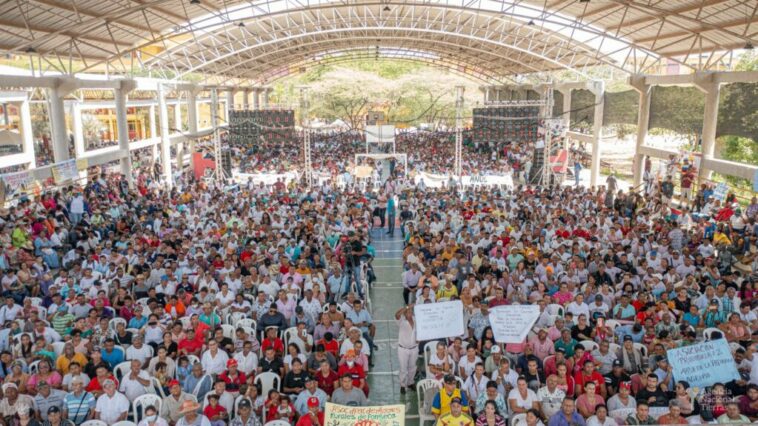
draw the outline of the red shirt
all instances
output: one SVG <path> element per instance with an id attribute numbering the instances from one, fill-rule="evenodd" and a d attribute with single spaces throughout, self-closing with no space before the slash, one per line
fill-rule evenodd
<path id="1" fill-rule="evenodd" d="M 197 351 L 201 349 L 203 344 L 201 340 L 196 339 L 192 340 L 185 338 L 179 342 L 178 346 L 178 350 L 185 350 L 187 354 L 193 354 L 197 352 Z"/>
<path id="2" fill-rule="evenodd" d="M 237 374 L 234 378 L 230 377 L 229 372 L 225 371 L 218 376 L 218 378 L 226 383 L 226 390 L 233 392 L 239 392 L 240 386 L 246 382 L 246 376 L 242 371 L 237 371 Z"/>
<path id="3" fill-rule="evenodd" d="M 98 377 L 94 377 L 89 383 L 85 389 L 87 392 L 103 391 L 102 385 L 99 381 Z M 115 382 L 117 389 L 119 385 L 119 384 L 118 380 L 112 375 L 111 375 L 106 378 L 112 380 Z"/>
<path id="4" fill-rule="evenodd" d="M 352 368 L 345 364 L 340 365 L 337 374 L 338 377 L 341 377 L 345 374 L 351 374 L 353 381 L 353 386 L 357 388 L 361 388 L 361 379 L 365 379 L 365 373 L 362 367 L 358 363 L 354 364 Z"/>
<path id="5" fill-rule="evenodd" d="M 338 344 L 336 339 L 332 339 L 332 341 L 330 342 L 326 342 L 326 340 L 322 339 L 317 342 L 317 345 L 324 345 L 325 351 L 328 352 L 332 353 L 335 357 L 339 358 L 339 344 Z"/>
<path id="6" fill-rule="evenodd" d="M 272 340 L 268 338 L 264 338 L 261 344 L 261 348 L 262 352 L 265 352 L 267 348 L 272 347 L 274 348 L 275 352 L 282 353 L 284 352 L 284 346 L 282 341 L 279 337 Z"/>
<path id="7" fill-rule="evenodd" d="M 604 384 L 604 379 L 602 375 L 597 371 L 593 371 L 590 376 L 586 376 L 581 372 L 576 373 L 574 377 L 575 385 L 576 389 L 584 389 L 585 383 L 591 382 L 595 382 L 596 386 L 595 390 L 595 394 L 600 395 L 601 390 L 600 388 L 601 384 Z M 576 393 L 578 394 L 578 390 Z"/>
<path id="8" fill-rule="evenodd" d="M 318 384 L 318 387 L 324 391 L 327 395 L 331 395 L 335 389 L 334 384 L 339 378 L 336 372 L 330 369 L 330 373 L 325 377 L 321 371 L 317 372 L 315 376 Z"/>
<path id="9" fill-rule="evenodd" d="M 207 405 L 203 411 L 203 414 L 210 420 L 212 420 L 214 416 L 222 414 L 226 412 L 226 410 L 222 405 L 217 403 L 215 407 L 214 408 L 211 404 Z"/>
<path id="10" fill-rule="evenodd" d="M 311 426 L 314 424 L 311 419 L 310 415 L 306 414 L 306 415 L 301 416 L 297 423 L 296 422 L 296 426 Z M 318 412 L 317 415 L 318 420 L 319 424 L 323 426 L 324 424 L 324 413 L 322 412 Z"/>

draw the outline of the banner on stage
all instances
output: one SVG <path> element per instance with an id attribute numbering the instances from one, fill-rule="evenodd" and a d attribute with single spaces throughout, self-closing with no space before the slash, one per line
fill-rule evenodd
<path id="1" fill-rule="evenodd" d="M 54 164 L 51 168 L 51 170 L 53 177 L 55 184 L 61 184 L 78 178 L 77 160 L 73 159 Z"/>
<path id="2" fill-rule="evenodd" d="M 252 178 L 252 182 L 255 184 L 263 183 L 265 185 L 274 185 L 280 178 L 283 182 L 287 183 L 290 181 L 298 179 L 298 174 L 292 172 L 278 174 L 266 173 L 256 174 L 240 173 L 236 175 L 240 183 L 248 183 Z"/>
<path id="3" fill-rule="evenodd" d="M 491 308 L 489 312 L 489 319 L 496 342 L 501 343 L 522 343 L 540 316 L 539 306 L 535 305 L 504 305 Z"/>
<path id="4" fill-rule="evenodd" d="M 327 402 L 324 414 L 324 424 L 330 426 L 404 426 L 405 416 L 405 405 L 400 404 L 396 405 L 374 406 L 357 407 L 340 405 Z"/>
<path id="5" fill-rule="evenodd" d="M 427 304 L 418 305 L 414 305 L 414 312 L 416 324 L 416 336 L 418 341 L 426 341 L 459 336 L 463 335 L 465 331 L 463 317 L 463 305 L 460 300 Z"/>
<path id="6" fill-rule="evenodd" d="M 504 185 L 509 187 L 513 187 L 513 180 L 511 175 L 473 175 L 471 176 L 462 176 L 462 184 L 464 187 L 477 186 L 493 186 Z M 431 188 L 438 188 L 449 185 L 450 180 L 450 176 L 448 175 L 433 174 L 424 172 L 420 172 L 413 178 L 416 185 L 423 179 L 425 186 Z"/>
<path id="7" fill-rule="evenodd" d="M 691 386 L 703 388 L 718 382 L 726 383 L 740 378 L 734 363 L 734 359 L 727 341 L 722 338 L 684 347 L 667 350 L 668 360 L 673 369 L 673 376 L 678 381 L 683 380 L 688 382 Z"/>

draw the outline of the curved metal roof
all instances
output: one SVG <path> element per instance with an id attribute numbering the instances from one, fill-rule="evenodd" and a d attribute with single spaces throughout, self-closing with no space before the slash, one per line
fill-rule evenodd
<path id="1" fill-rule="evenodd" d="M 703 70 L 714 69 L 730 57 L 730 52 L 758 40 L 758 1 L 749 0 L 411 0 L 396 2 L 384 0 L 272 0 L 250 1 L 214 0 L 20 0 L 0 3 L 0 51 L 36 55 L 49 66 L 68 73 L 77 61 L 84 64 L 84 70 L 104 69 L 114 74 L 148 70 L 180 77 L 195 73 L 214 76 L 217 82 L 269 81 L 315 62 L 342 61 L 349 57 L 376 55 L 429 62 L 484 80 L 504 81 L 509 75 L 563 69 L 583 75 L 589 67 L 600 64 L 631 73 L 645 73 L 663 65 L 677 64 L 682 67 Z"/>

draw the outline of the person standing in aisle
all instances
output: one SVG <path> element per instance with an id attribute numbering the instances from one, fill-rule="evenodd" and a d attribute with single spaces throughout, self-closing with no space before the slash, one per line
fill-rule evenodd
<path id="1" fill-rule="evenodd" d="M 416 374 L 416 361 L 418 357 L 418 342 L 416 341 L 415 324 L 413 313 L 413 303 L 400 309 L 395 313 L 395 317 L 398 327 L 398 346 L 399 372 L 400 390 L 401 394 L 406 394 L 406 387 L 414 391 L 414 378 Z"/>
<path id="2" fill-rule="evenodd" d="M 386 209 L 387 215 L 388 226 L 388 230 L 387 234 L 391 237 L 394 237 L 394 232 L 396 216 L 396 210 L 395 199 L 391 192 L 387 197 Z"/>

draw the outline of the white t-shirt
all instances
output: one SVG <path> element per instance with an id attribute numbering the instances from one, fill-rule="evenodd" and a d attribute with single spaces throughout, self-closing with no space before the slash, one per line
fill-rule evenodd
<path id="1" fill-rule="evenodd" d="M 100 416 L 100 420 L 104 421 L 107 424 L 113 424 L 117 422 L 122 414 L 128 412 L 130 405 L 129 401 L 126 396 L 119 392 L 116 392 L 112 398 L 105 394 L 101 395 L 97 400 L 96 407 L 95 406 L 96 411 Z"/>
<path id="2" fill-rule="evenodd" d="M 468 360 L 468 357 L 465 356 L 460 359 L 459 364 L 459 369 L 463 369 L 466 377 L 470 376 L 473 372 L 475 368 L 476 364 L 483 362 L 480 357 L 476 356 L 473 361 Z"/>
<path id="3" fill-rule="evenodd" d="M 206 350 L 203 354 L 201 359 L 201 363 L 206 374 L 216 375 L 220 374 L 226 370 L 226 363 L 228 359 L 228 356 L 224 350 L 218 350 L 215 357 L 211 356 L 210 350 Z"/>
<path id="4" fill-rule="evenodd" d="M 131 378 L 131 373 L 124 376 L 121 381 L 119 387 L 119 391 L 125 395 L 129 401 L 134 401 L 138 397 L 143 394 L 145 394 L 145 386 L 141 384 L 138 380 Z M 140 379 L 150 381 L 150 375 L 146 371 L 142 370 L 137 374 Z"/>
<path id="5" fill-rule="evenodd" d="M 513 388 L 508 395 L 508 400 L 515 400 L 517 406 L 526 409 L 531 409 L 534 402 L 538 402 L 539 400 L 535 392 L 530 389 L 527 389 L 527 394 L 526 398 L 522 398 L 517 388 Z"/>
<path id="6" fill-rule="evenodd" d="M 147 345 L 143 344 L 143 346 L 139 349 L 133 346 L 127 347 L 125 355 L 126 360 L 131 360 L 136 359 L 140 361 L 140 363 L 144 365 L 146 361 L 152 357 L 151 347 Z"/>

